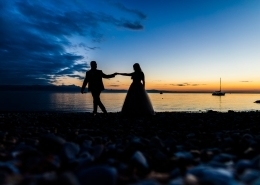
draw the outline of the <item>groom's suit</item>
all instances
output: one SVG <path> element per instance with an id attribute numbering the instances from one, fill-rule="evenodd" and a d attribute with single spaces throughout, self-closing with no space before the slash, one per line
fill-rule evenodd
<path id="1" fill-rule="evenodd" d="M 102 80 L 102 78 L 111 78 L 116 76 L 114 74 L 108 75 L 107 75 L 102 72 L 102 70 L 90 70 L 86 72 L 86 76 L 84 82 L 88 83 L 88 91 L 97 90 L 101 91 L 104 90 L 104 86 Z"/>
<path id="2" fill-rule="evenodd" d="M 100 92 L 104 90 L 104 86 L 102 80 L 102 78 L 112 78 L 116 76 L 114 74 L 108 75 L 105 74 L 101 71 L 103 70 L 92 69 L 86 72 L 86 76 L 83 83 L 81 90 L 82 93 L 88 83 L 88 92 L 89 90 L 92 94 L 93 98 L 93 106 L 94 104 L 93 110 L 94 108 L 93 113 L 97 113 L 97 107 L 98 105 L 105 114 L 106 112 L 106 110 L 104 106 L 100 100 Z"/>

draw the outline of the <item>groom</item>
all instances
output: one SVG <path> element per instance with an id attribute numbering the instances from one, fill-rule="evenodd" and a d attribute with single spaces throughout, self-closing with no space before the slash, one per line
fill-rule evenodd
<path id="1" fill-rule="evenodd" d="M 91 61 L 90 64 L 91 68 L 90 70 L 86 72 L 86 74 L 81 90 L 82 95 L 86 86 L 88 83 L 88 91 L 90 91 L 92 95 L 93 99 L 93 114 L 96 115 L 97 113 L 97 107 L 99 106 L 103 113 L 107 113 L 106 109 L 102 103 L 100 99 L 100 95 L 102 90 L 104 90 L 104 86 L 102 80 L 102 78 L 111 78 L 115 77 L 115 74 L 113 74 L 107 75 L 102 72 L 102 70 L 98 70 L 97 68 L 97 64 L 95 61 Z"/>

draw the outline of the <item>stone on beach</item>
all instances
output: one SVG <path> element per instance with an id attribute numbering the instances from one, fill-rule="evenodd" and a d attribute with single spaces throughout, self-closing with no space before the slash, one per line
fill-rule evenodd
<path id="1" fill-rule="evenodd" d="M 64 143 L 60 153 L 61 159 L 65 160 L 63 161 L 68 161 L 74 159 L 77 155 L 79 153 L 80 149 L 78 145 L 72 142 L 67 142 L 65 143 Z"/>
<path id="2" fill-rule="evenodd" d="M 40 143 L 39 144 L 40 149 L 44 152 L 59 153 L 61 150 L 66 141 L 66 140 L 58 136 L 51 134 L 45 134 L 47 135 L 43 135 L 40 139 Z"/>
<path id="3" fill-rule="evenodd" d="M 221 185 L 237 185 L 237 183 L 234 179 L 231 172 L 227 171 L 228 170 L 216 168 L 216 169 L 210 167 L 202 166 L 198 166 L 200 167 L 196 167 L 188 171 L 186 178 L 190 178 L 189 174 L 193 175 L 194 177 L 193 183 L 195 182 L 199 184 L 204 184 Z M 191 183 L 190 183 L 191 185 L 193 184 Z"/>
<path id="4" fill-rule="evenodd" d="M 115 185 L 117 181 L 117 173 L 116 169 L 111 167 L 105 166 L 96 166 L 90 168 L 84 169 L 77 174 L 78 179 L 81 184 L 81 185 L 92 184 L 97 184 L 103 185 L 101 184 L 111 185 Z"/>

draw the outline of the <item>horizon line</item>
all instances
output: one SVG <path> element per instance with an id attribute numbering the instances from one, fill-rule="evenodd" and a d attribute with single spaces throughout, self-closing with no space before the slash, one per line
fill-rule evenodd
<path id="1" fill-rule="evenodd" d="M 209 90 L 171 90 L 153 89 L 146 89 L 146 91 L 157 91 L 153 93 L 212 93 L 215 91 Z M 36 84 L 34 85 L 0 85 L 0 87 L 37 87 L 70 87 L 81 88 L 81 86 L 75 85 L 76 84 L 66 85 L 58 85 L 48 84 L 44 85 Z M 222 92 L 229 93 L 260 93 L 260 89 L 258 90 L 242 90 L 236 89 L 238 90 L 227 90 Z M 117 89 L 105 88 L 104 92 L 105 91 L 128 91 L 128 89 Z M 16 89 L 0 89 L 0 91 L 3 91 L 10 90 L 14 91 Z M 25 88 L 24 90 L 26 90 Z M 29 88 L 28 90 L 30 90 Z"/>

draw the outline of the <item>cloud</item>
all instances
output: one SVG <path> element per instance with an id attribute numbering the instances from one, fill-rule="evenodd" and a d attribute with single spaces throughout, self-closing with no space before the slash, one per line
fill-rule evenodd
<path id="1" fill-rule="evenodd" d="M 90 38 L 93 42 L 101 43 L 104 39 L 104 35 L 102 27 L 108 25 L 115 27 L 120 27 L 132 30 L 139 30 L 144 28 L 141 22 L 135 18 L 119 18 L 105 12 L 93 11 L 88 10 L 83 0 L 74 1 L 72 0 L 64 1 L 58 0 L 54 1 L 50 0 L 41 1 L 19 0 L 14 0 L 10 1 L 0 1 L 0 56 L 1 60 L 0 65 L 0 84 L 49 84 L 55 82 L 55 78 L 64 75 L 75 77 L 75 71 L 85 71 L 89 66 L 77 64 L 85 62 L 86 56 L 77 52 L 77 48 L 82 48 L 86 50 L 95 50 L 100 48 L 88 45 L 83 42 L 76 44 L 71 42 L 75 36 Z M 136 15 L 139 13 L 132 10 Z M 125 11 L 129 10 L 125 6 Z"/>
<path id="2" fill-rule="evenodd" d="M 100 49 L 100 47 L 93 47 L 87 46 L 87 45 L 83 43 L 80 43 L 76 46 L 74 47 L 79 47 L 92 50 Z"/>
<path id="3" fill-rule="evenodd" d="M 85 80 L 83 79 L 85 78 L 79 75 L 66 75 L 73 78 L 77 78 L 81 80 Z"/>
<path id="4" fill-rule="evenodd" d="M 88 70 L 89 66 L 87 63 L 83 63 L 85 64 L 76 64 L 66 68 L 62 69 L 56 73 L 53 74 L 59 76 L 63 75 L 67 75 L 77 72 L 85 72 L 87 68 Z"/>
<path id="5" fill-rule="evenodd" d="M 208 84 L 191 84 L 191 86 L 197 86 L 206 85 Z"/>
<path id="6" fill-rule="evenodd" d="M 115 85 L 114 86 L 113 84 L 108 86 L 117 87 L 120 85 Z"/>
<path id="7" fill-rule="evenodd" d="M 180 87 L 185 86 L 196 86 L 207 85 L 205 84 L 195 84 L 185 83 L 182 83 L 178 84 L 171 84 L 169 85 L 176 86 L 182 86 Z"/>
<path id="8" fill-rule="evenodd" d="M 142 30 L 144 27 L 138 22 L 133 22 L 125 21 L 127 22 L 123 22 L 122 26 L 129 29 L 138 30 Z"/>
<path id="9" fill-rule="evenodd" d="M 176 86 L 189 86 L 191 84 L 186 83 L 182 83 L 180 84 L 171 84 L 169 85 Z"/>
<path id="10" fill-rule="evenodd" d="M 147 16 L 143 13 L 135 9 L 131 9 L 124 6 L 123 4 L 119 3 L 111 3 L 111 5 L 112 5 L 123 11 L 133 14 L 134 14 L 140 18 L 141 19 L 145 19 Z"/>
<path id="11" fill-rule="evenodd" d="M 239 81 L 245 83 L 251 82 L 253 81 Z"/>

